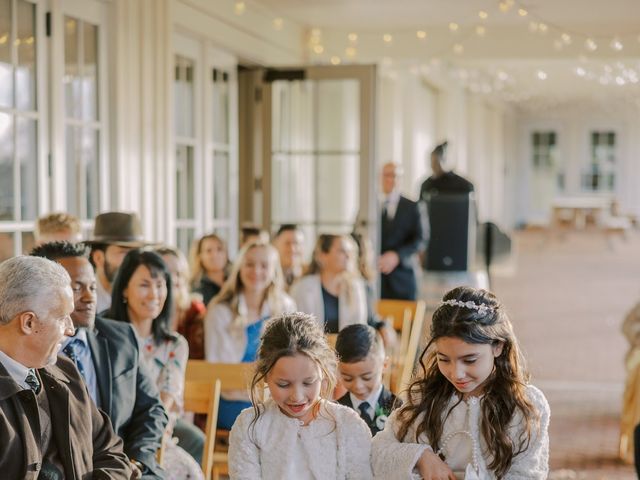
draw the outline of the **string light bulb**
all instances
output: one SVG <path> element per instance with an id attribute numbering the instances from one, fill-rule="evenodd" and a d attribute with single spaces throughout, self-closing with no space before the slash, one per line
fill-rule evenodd
<path id="1" fill-rule="evenodd" d="M 336 56 L 332 56 L 330 59 L 331 64 L 334 65 L 338 65 L 342 62 L 341 61 L 340 57 Z"/>
<path id="2" fill-rule="evenodd" d="M 616 37 L 611 41 L 610 46 L 614 51 L 620 51 L 623 49 L 623 45 L 621 41 Z"/>
<path id="3" fill-rule="evenodd" d="M 480 11 L 479 11 L 478 15 L 480 19 L 485 20 L 488 18 L 488 13 L 486 11 L 482 10 Z"/>
<path id="4" fill-rule="evenodd" d="M 547 78 L 548 77 L 546 72 L 542 70 L 537 70 L 536 75 L 539 80 L 546 80 Z"/>
<path id="5" fill-rule="evenodd" d="M 357 42 L 358 38 L 358 35 L 355 33 L 349 33 L 348 36 L 348 40 L 352 43 L 353 43 Z"/>
<path id="6" fill-rule="evenodd" d="M 546 33 L 548 30 L 548 26 L 544 23 L 539 23 L 538 26 L 538 31 L 543 34 L 547 34 Z"/>
<path id="7" fill-rule="evenodd" d="M 383 41 L 386 43 L 391 43 L 393 40 L 393 36 L 390 34 L 384 34 L 383 37 Z"/>
<path id="8" fill-rule="evenodd" d="M 418 30 L 416 33 L 417 38 L 423 40 L 427 37 L 427 35 L 426 31 L 422 30 Z"/>
<path id="9" fill-rule="evenodd" d="M 284 22 L 282 18 L 278 17 L 273 20 L 273 27 L 274 29 L 279 31 L 283 29 L 283 26 Z"/>
<path id="10" fill-rule="evenodd" d="M 237 1 L 234 6 L 234 10 L 236 15 L 242 15 L 244 14 L 246 9 L 246 5 L 244 1 Z"/>
<path id="11" fill-rule="evenodd" d="M 324 48 L 322 45 L 318 44 L 316 45 L 314 45 L 313 48 L 314 53 L 318 54 L 322 54 L 324 52 Z"/>
<path id="12" fill-rule="evenodd" d="M 345 55 L 348 57 L 352 58 L 356 56 L 357 52 L 356 48 L 352 47 L 347 47 L 345 50 Z"/>
<path id="13" fill-rule="evenodd" d="M 567 45 L 570 45 L 572 41 L 572 39 L 570 35 L 566 33 L 562 33 L 561 38 L 563 43 Z"/>
<path id="14" fill-rule="evenodd" d="M 485 27 L 482 25 L 478 25 L 475 29 L 476 34 L 481 37 L 484 37 L 486 33 L 486 27 Z"/>
<path id="15" fill-rule="evenodd" d="M 587 38 L 585 42 L 585 47 L 590 51 L 594 51 L 598 48 L 596 42 L 591 38 Z"/>
<path id="16" fill-rule="evenodd" d="M 458 31 L 459 27 L 459 25 L 458 24 L 454 22 L 450 22 L 449 25 L 449 29 L 451 32 L 455 32 Z"/>
<path id="17" fill-rule="evenodd" d="M 453 50 L 456 55 L 460 55 L 464 53 L 464 47 L 463 45 L 458 43 L 453 46 Z"/>
<path id="18" fill-rule="evenodd" d="M 586 70 L 582 67 L 577 67 L 576 70 L 576 74 L 581 77 L 584 77 L 586 74 Z"/>
<path id="19" fill-rule="evenodd" d="M 520 8 L 518 11 L 519 16 L 524 17 L 528 15 L 528 13 L 526 9 Z"/>

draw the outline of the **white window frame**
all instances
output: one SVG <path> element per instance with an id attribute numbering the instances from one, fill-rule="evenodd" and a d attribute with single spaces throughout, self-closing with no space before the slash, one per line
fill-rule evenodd
<path id="1" fill-rule="evenodd" d="M 64 100 L 64 16 L 70 16 L 93 24 L 98 27 L 98 120 L 91 123 L 99 128 L 99 137 L 98 178 L 99 184 L 98 211 L 104 210 L 109 204 L 109 143 L 110 134 L 109 130 L 108 61 L 108 41 L 109 37 L 108 24 L 109 15 L 108 6 L 103 2 L 96 0 L 66 0 L 60 3 L 56 2 L 51 11 L 51 25 L 52 37 L 50 53 L 51 57 L 51 80 L 50 84 L 51 114 L 51 133 L 52 143 L 51 154 L 52 164 L 51 211 L 68 211 L 66 196 L 67 187 L 66 148 L 66 128 L 67 124 Z M 81 219 L 84 229 L 90 229 L 94 219 Z"/>
<path id="2" fill-rule="evenodd" d="M 173 38 L 172 69 L 175 69 L 175 58 L 179 55 L 194 62 L 194 137 L 178 137 L 173 126 L 172 154 L 169 167 L 170 199 L 171 218 L 168 225 L 170 241 L 175 244 L 177 239 L 177 230 L 181 228 L 194 228 L 194 240 L 216 229 L 228 229 L 228 242 L 230 254 L 234 252 L 237 241 L 238 197 L 238 126 L 237 59 L 232 55 L 213 46 L 210 42 L 193 38 L 186 34 L 175 32 Z M 194 187 L 194 219 L 177 219 L 176 205 L 175 154 L 177 145 L 188 145 L 193 147 L 195 180 Z M 228 128 L 229 136 L 227 144 L 215 143 L 213 136 L 213 114 L 211 108 L 213 94 L 210 76 L 214 68 L 229 73 L 229 109 Z M 222 219 L 214 218 L 214 167 L 213 154 L 215 150 L 229 153 L 228 193 L 229 217 Z M 172 97 L 171 106 L 175 105 Z M 172 110 L 172 121 L 175 114 Z M 172 83 L 171 95 L 174 91 Z"/>

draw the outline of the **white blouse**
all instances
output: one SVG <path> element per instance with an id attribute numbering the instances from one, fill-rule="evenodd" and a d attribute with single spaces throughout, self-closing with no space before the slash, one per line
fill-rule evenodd
<path id="1" fill-rule="evenodd" d="M 293 479 L 312 480 L 336 479 L 363 480 L 372 478 L 370 459 L 371 437 L 370 430 L 353 409 L 323 400 L 319 415 L 305 427 L 299 421 L 283 414 L 273 400 L 266 400 L 263 411 L 255 424 L 250 424 L 255 416 L 253 408 L 246 409 L 239 415 L 230 433 L 229 456 L 229 471 L 231 479 L 258 479 L 267 480 Z"/>
<path id="2" fill-rule="evenodd" d="M 495 474 L 488 470 L 487 464 L 491 463 L 492 457 L 481 433 L 480 428 L 482 398 L 473 397 L 466 401 L 458 402 L 459 398 L 454 394 L 446 407 L 445 412 L 454 406 L 444 424 L 441 445 L 446 438 L 445 456 L 447 465 L 453 470 L 457 478 L 464 478 L 466 467 L 474 461 L 474 447 L 479 470 L 478 478 L 485 480 L 495 480 Z M 419 416 L 415 423 L 409 429 L 406 435 L 407 442 L 399 442 L 396 437 L 399 426 L 395 410 L 386 422 L 385 429 L 374 437 L 372 445 L 372 465 L 375 478 L 388 479 L 420 479 L 414 467 L 425 449 L 431 449 L 425 434 L 420 435 L 418 444 L 414 442 L 417 425 L 422 421 L 423 415 Z M 529 400 L 540 415 L 540 431 L 533 430 L 528 449 L 514 457 L 511 466 L 502 479 L 506 480 L 543 480 L 547 478 L 549 449 L 548 429 L 550 412 L 548 403 L 542 392 L 534 386 L 528 385 L 526 392 Z M 521 412 L 517 410 L 508 429 L 508 433 L 517 445 L 525 423 Z"/>

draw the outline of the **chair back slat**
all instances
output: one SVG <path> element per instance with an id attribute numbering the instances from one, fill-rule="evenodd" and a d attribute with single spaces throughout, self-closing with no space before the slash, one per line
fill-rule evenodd
<path id="1" fill-rule="evenodd" d="M 208 362 L 204 360 L 188 360 L 185 375 L 184 409 L 191 412 L 208 414 L 205 430 L 205 443 L 201 467 L 205 476 L 205 480 L 211 480 L 212 476 L 218 474 L 214 469 L 219 463 L 226 464 L 227 459 L 226 452 L 215 452 L 215 445 L 218 414 L 221 390 L 247 390 L 255 364 L 247 363 L 236 364 L 216 363 Z"/>

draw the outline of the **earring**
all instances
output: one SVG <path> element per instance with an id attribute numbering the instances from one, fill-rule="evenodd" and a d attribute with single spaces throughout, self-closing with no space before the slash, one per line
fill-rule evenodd
<path id="1" fill-rule="evenodd" d="M 125 297 L 123 297 L 123 303 L 126 304 L 127 304 L 127 298 Z"/>

